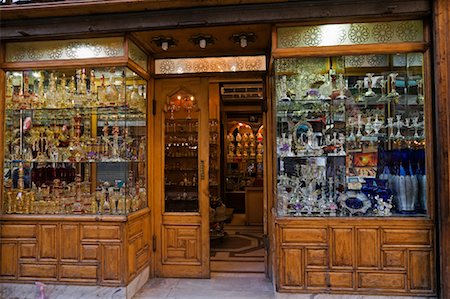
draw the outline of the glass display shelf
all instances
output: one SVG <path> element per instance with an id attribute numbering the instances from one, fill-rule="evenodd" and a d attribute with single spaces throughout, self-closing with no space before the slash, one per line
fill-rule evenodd
<path id="1" fill-rule="evenodd" d="M 2 212 L 9 214 L 90 214 L 125 215 L 143 208 L 147 206 L 146 175 L 146 133 L 147 129 L 146 100 L 146 81 L 125 67 L 111 68 L 67 69 L 55 71 L 48 70 L 16 71 L 6 73 L 4 165 L 4 198 Z"/>
<path id="2" fill-rule="evenodd" d="M 414 60 L 408 58 L 410 54 L 406 54 L 405 65 L 395 65 L 395 55 L 386 55 L 390 67 L 373 65 L 363 67 L 352 65 L 352 57 L 296 58 L 280 58 L 275 61 L 276 76 L 277 182 L 278 215 L 282 217 L 291 216 L 412 216 L 427 216 L 425 158 L 425 125 L 422 55 L 413 52 Z M 374 55 L 368 55 L 365 59 L 372 62 Z"/>

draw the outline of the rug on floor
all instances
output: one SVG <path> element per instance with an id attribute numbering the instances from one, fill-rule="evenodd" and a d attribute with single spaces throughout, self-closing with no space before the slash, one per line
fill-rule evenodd
<path id="1" fill-rule="evenodd" d="M 262 233 L 244 232 L 233 232 L 227 234 L 227 236 L 221 239 L 211 240 L 210 247 L 211 245 L 211 260 L 242 260 L 251 259 L 257 261 L 264 261 L 264 245 L 262 235 Z"/>

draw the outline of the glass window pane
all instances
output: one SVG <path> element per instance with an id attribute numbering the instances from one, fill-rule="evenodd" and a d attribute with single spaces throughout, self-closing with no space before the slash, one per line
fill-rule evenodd
<path id="1" fill-rule="evenodd" d="M 419 52 L 395 55 L 367 55 L 321 58 L 293 58 L 276 60 L 277 177 L 278 215 L 307 216 L 370 216 L 427 215 L 426 189 L 423 70 L 423 57 Z"/>
<path id="2" fill-rule="evenodd" d="M 147 206 L 145 161 L 146 141 L 146 82 L 126 68 L 94 69 L 68 69 L 56 71 L 40 70 L 6 73 L 5 155 L 4 159 L 5 197 L 4 213 L 45 214 L 127 214 Z"/>

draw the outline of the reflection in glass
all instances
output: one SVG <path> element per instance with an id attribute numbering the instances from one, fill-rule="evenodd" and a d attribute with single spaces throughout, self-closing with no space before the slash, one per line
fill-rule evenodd
<path id="1" fill-rule="evenodd" d="M 367 66 L 358 67 L 353 60 L 342 57 L 331 57 L 325 64 L 317 59 L 320 66 L 314 66 L 311 58 L 279 59 L 275 62 L 276 75 L 277 137 L 277 171 L 278 215 L 283 216 L 367 216 L 422 215 L 427 214 L 424 113 L 423 68 L 419 64 L 387 67 Z M 288 92 L 291 86 L 298 84 L 298 78 L 303 78 L 302 86 L 308 91 L 305 97 Z M 386 55 L 387 59 L 393 64 L 394 55 Z M 367 57 L 361 56 L 361 61 L 370 61 Z M 314 97 L 308 95 L 314 90 Z"/>
<path id="2" fill-rule="evenodd" d="M 64 214 L 127 214 L 145 207 L 147 203 L 145 160 L 146 144 L 146 81 L 140 78 L 126 68 L 69 69 L 58 71 L 38 70 L 19 72 L 6 72 L 8 94 L 6 98 L 4 175 L 5 213 Z M 106 73 L 111 77 L 110 87 L 120 91 L 109 97 L 109 101 L 99 101 L 99 90 L 104 87 L 102 79 Z M 139 104 L 130 106 L 131 85 L 134 80 L 142 92 Z"/>

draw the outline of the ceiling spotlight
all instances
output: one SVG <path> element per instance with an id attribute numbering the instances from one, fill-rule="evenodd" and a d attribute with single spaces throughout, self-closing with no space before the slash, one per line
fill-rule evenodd
<path id="1" fill-rule="evenodd" d="M 254 43 L 256 39 L 256 35 L 255 34 L 250 32 L 246 33 L 247 32 L 240 32 L 242 33 L 237 33 L 232 35 L 230 38 L 234 43 L 239 44 L 241 48 L 243 48 L 247 47 L 249 43 Z"/>
<path id="2" fill-rule="evenodd" d="M 152 40 L 154 43 L 164 51 L 167 51 L 169 48 L 174 47 L 176 46 L 177 42 L 173 37 L 167 36 L 156 36 L 158 37 L 153 37 Z"/>
<path id="3" fill-rule="evenodd" d="M 208 46 L 213 45 L 216 39 L 211 35 L 203 34 L 196 34 L 198 35 L 190 36 L 192 37 L 188 40 L 198 46 L 202 49 L 204 49 Z"/>

